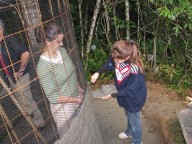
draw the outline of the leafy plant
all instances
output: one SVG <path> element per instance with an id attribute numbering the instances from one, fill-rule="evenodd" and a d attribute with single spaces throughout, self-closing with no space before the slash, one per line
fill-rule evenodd
<path id="1" fill-rule="evenodd" d="M 183 136 L 181 128 L 178 120 L 174 120 L 170 122 L 170 130 L 173 140 L 175 144 L 185 144 L 185 140 Z"/>
<path id="2" fill-rule="evenodd" d="M 86 74 L 86 79 L 89 80 L 90 80 L 91 75 L 101 68 L 105 62 L 108 58 L 109 57 L 108 52 L 103 50 L 104 49 L 99 48 L 96 48 L 92 49 L 89 55 L 88 59 L 83 61 L 83 65 L 87 65 Z M 99 79 L 101 79 L 105 81 L 108 80 L 112 79 L 113 75 L 113 73 L 109 73 L 107 74 L 103 74 L 99 76 Z"/>
<path id="3" fill-rule="evenodd" d="M 150 1 L 158 6 L 159 5 L 158 11 L 160 16 L 162 16 L 174 22 L 175 23 L 175 27 L 174 25 L 173 30 L 175 31 L 175 35 L 178 36 L 178 35 L 183 29 L 187 29 L 192 30 L 192 2 L 188 0 L 180 0 L 176 2 L 173 2 L 173 0 L 165 0 L 161 1 L 157 0 L 158 1 L 151 0 Z M 181 22 L 178 22 L 179 21 Z"/>

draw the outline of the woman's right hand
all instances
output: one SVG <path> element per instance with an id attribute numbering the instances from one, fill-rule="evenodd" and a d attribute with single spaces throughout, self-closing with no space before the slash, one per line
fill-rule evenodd
<path id="1" fill-rule="evenodd" d="M 66 96 L 60 96 L 57 101 L 59 103 L 76 103 L 80 104 L 83 98 L 83 96 L 75 96 L 77 97 L 70 96 L 72 97 Z"/>
<path id="2" fill-rule="evenodd" d="M 83 96 L 78 96 L 75 98 L 75 102 L 79 104 L 80 104 L 83 98 Z"/>
<path id="3" fill-rule="evenodd" d="M 95 83 L 99 76 L 99 73 L 98 72 L 94 73 L 91 77 L 91 83 Z"/>

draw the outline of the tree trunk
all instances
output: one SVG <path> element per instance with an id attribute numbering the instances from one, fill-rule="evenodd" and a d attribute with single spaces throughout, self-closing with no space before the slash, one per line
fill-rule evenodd
<path id="1" fill-rule="evenodd" d="M 96 5 L 94 12 L 93 18 L 90 29 L 88 38 L 87 47 L 87 52 L 85 53 L 89 54 L 90 50 L 91 42 L 92 42 L 93 34 L 96 22 L 97 16 L 99 11 L 100 5 L 101 0 L 97 0 Z"/>
<path id="2" fill-rule="evenodd" d="M 110 37 L 110 24 L 108 12 L 107 7 L 108 1 L 106 4 L 106 1 L 103 1 L 103 5 L 105 10 L 104 13 L 105 21 L 104 19 L 106 27 L 106 29 L 104 25 L 104 29 L 105 33 L 108 43 L 108 45 L 111 46 Z"/>
<path id="3" fill-rule="evenodd" d="M 154 41 L 153 50 L 153 57 L 154 55 L 153 64 L 153 72 L 155 72 L 156 74 L 157 70 L 156 66 L 157 68 L 156 63 L 157 49 L 157 35 L 159 24 L 159 16 L 157 19 L 157 23 L 155 31 Z"/>
<path id="4" fill-rule="evenodd" d="M 84 0 L 78 0 L 79 2 L 79 13 L 80 25 L 81 39 L 81 56 L 83 60 L 84 54 L 84 35 L 83 26 L 82 13 L 82 8 L 81 10 L 82 6 L 81 8 L 82 2 Z"/>
<path id="5" fill-rule="evenodd" d="M 154 43 L 153 48 L 153 57 L 154 55 L 153 60 L 153 70 L 156 74 L 156 58 L 157 44 L 157 37 L 156 34 L 153 41 L 154 41 L 153 45 Z"/>
<path id="6" fill-rule="evenodd" d="M 114 20 L 115 26 L 115 30 L 116 40 L 120 39 L 119 38 L 119 34 L 118 29 L 116 25 L 116 20 Z M 117 1 L 119 0 L 115 0 L 115 2 L 113 8 L 113 17 L 116 18 L 116 9 Z"/>
<path id="7" fill-rule="evenodd" d="M 125 0 L 125 8 L 126 20 L 129 24 L 130 20 L 130 19 L 129 8 L 130 10 L 129 5 L 129 0 Z M 130 38 L 130 23 L 126 28 L 126 40 L 129 40 Z"/>
<path id="8" fill-rule="evenodd" d="M 39 9 L 38 1 L 36 0 L 29 0 L 31 1 L 25 0 L 19 0 L 18 3 L 19 1 L 19 6 L 21 13 L 22 16 L 24 21 L 24 26 L 27 30 L 27 31 L 29 38 L 29 42 L 31 45 L 32 46 L 37 46 L 38 44 L 36 40 L 35 31 L 35 27 L 33 26 L 40 24 L 41 22 L 41 15 Z"/>
<path id="9" fill-rule="evenodd" d="M 137 38 L 140 45 L 140 5 L 139 0 L 136 1 L 137 9 L 138 16 L 137 21 Z"/>
<path id="10" fill-rule="evenodd" d="M 86 8 L 85 9 L 84 23 L 84 30 L 85 34 L 88 34 L 88 28 L 87 23 L 88 25 L 88 21 L 89 17 L 88 19 L 89 15 L 88 17 L 89 13 L 89 0 L 86 0 L 85 3 Z"/>

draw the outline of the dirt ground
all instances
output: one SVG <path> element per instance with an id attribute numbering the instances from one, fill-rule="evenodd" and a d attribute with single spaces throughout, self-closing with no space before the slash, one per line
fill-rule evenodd
<path id="1" fill-rule="evenodd" d="M 141 118 L 142 116 L 143 138 L 143 144 L 174 144 L 169 128 L 169 121 L 177 119 L 176 113 L 182 109 L 186 107 L 185 101 L 180 99 L 179 95 L 174 91 L 169 89 L 162 85 L 155 83 L 151 82 L 147 82 L 148 91 L 146 104 L 142 110 Z M 129 139 L 123 140 L 118 139 L 118 134 L 126 129 L 127 124 L 125 115 L 123 109 L 118 106 L 116 99 L 112 98 L 106 101 L 100 99 L 96 99 L 92 98 L 93 103 L 95 112 L 103 138 L 104 144 L 128 144 L 132 142 Z M 90 86 L 92 90 L 93 90 L 101 86 L 100 82 Z"/>

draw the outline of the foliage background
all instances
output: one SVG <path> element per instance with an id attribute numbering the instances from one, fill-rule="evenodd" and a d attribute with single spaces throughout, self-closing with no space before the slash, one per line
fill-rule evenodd
<path id="1" fill-rule="evenodd" d="M 186 95 L 188 91 L 192 88 L 192 79 L 191 81 L 192 73 L 192 46 L 191 42 L 192 38 L 191 36 L 192 22 L 192 2 L 188 0 L 146 0 L 142 1 L 136 0 L 129 0 L 129 21 L 126 20 L 125 9 L 125 0 L 109 0 L 101 1 L 93 36 L 92 44 L 94 49 L 91 49 L 89 53 L 86 53 L 86 46 L 88 39 L 95 6 L 99 0 L 70 0 L 69 5 L 72 16 L 78 43 L 80 49 L 80 53 L 85 69 L 87 80 L 89 80 L 91 75 L 102 66 L 102 65 L 108 57 L 110 53 L 111 44 L 120 39 L 126 39 L 127 35 L 126 30 L 129 29 L 129 36 L 132 38 L 137 40 L 141 51 L 141 58 L 143 59 L 145 66 L 146 78 L 158 81 L 162 81 L 170 87 L 175 89 L 183 95 Z M 113 73 L 106 75 L 102 75 L 99 79 L 112 79 Z M 155 57 L 153 64 L 147 56 L 151 54 Z M 110 30 L 106 32 L 107 23 L 107 19 Z M 80 19 L 79 13 L 82 12 L 82 19 Z M 83 40 L 81 34 L 81 29 L 84 35 Z M 83 24 L 83 27 L 80 26 L 80 20 Z M 79 6 L 81 6 L 81 11 L 79 10 Z"/>

